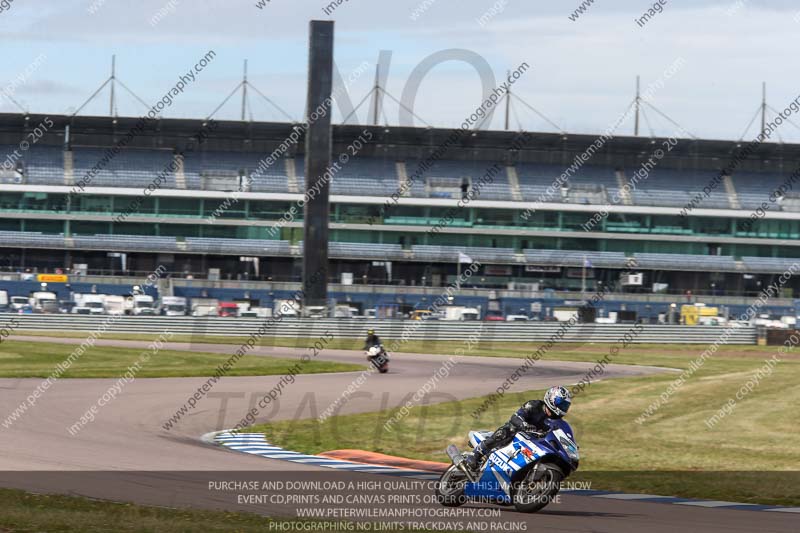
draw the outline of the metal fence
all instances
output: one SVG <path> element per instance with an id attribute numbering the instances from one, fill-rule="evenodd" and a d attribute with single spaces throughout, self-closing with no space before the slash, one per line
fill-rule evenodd
<path id="1" fill-rule="evenodd" d="M 167 330 L 177 335 L 202 336 L 238 336 L 245 337 L 264 329 L 262 336 L 315 338 L 326 334 L 338 338 L 364 338 L 367 329 L 374 328 L 381 338 L 387 341 L 403 338 L 411 340 L 463 340 L 480 328 L 482 341 L 493 342 L 513 341 L 520 342 L 542 342 L 554 337 L 560 342 L 616 342 L 632 329 L 632 325 L 620 324 L 576 324 L 572 326 L 556 322 L 483 322 L 339 319 L 270 318 L 266 319 L 203 317 L 175 317 L 55 315 L 40 315 L 0 314 L 0 327 L 16 320 L 16 329 L 28 331 L 89 332 L 99 330 L 107 333 L 152 334 Z M 727 329 L 722 326 L 691 326 L 646 324 L 639 327 L 633 342 L 668 344 L 709 344 L 719 339 Z M 726 344 L 757 344 L 756 327 L 743 326 L 730 329 Z"/>

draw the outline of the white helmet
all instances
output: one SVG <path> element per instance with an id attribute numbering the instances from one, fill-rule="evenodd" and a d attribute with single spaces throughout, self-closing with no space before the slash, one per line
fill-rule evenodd
<path id="1" fill-rule="evenodd" d="M 560 418 L 566 415 L 571 404 L 572 396 L 566 388 L 562 386 L 555 386 L 547 390 L 544 396 L 544 402 L 547 408 L 553 413 L 555 418 Z"/>

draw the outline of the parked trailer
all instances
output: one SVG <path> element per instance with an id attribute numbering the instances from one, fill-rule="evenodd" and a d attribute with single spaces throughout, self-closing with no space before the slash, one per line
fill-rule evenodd
<path id="1" fill-rule="evenodd" d="M 571 320 L 578 320 L 579 318 L 580 311 L 578 307 L 557 307 L 553 309 L 553 313 L 552 315 L 554 319 L 560 322 L 568 322 Z"/>
<path id="2" fill-rule="evenodd" d="M 219 316 L 218 311 L 219 302 L 217 299 L 209 298 L 191 298 L 191 315 L 196 317 Z"/>
<path id="3" fill-rule="evenodd" d="M 479 319 L 479 312 L 477 308 L 466 307 L 462 306 L 445 306 L 443 310 L 443 319 L 447 320 L 470 321 Z"/>
<path id="4" fill-rule="evenodd" d="M 29 304 L 36 313 L 58 313 L 58 302 L 56 293 L 47 291 L 38 291 L 32 293 L 29 299 Z"/>
<path id="5" fill-rule="evenodd" d="M 73 295 L 74 305 L 71 310 L 71 314 L 85 314 L 98 315 L 105 314 L 105 295 L 89 293 L 77 293 Z"/>
<path id="6" fill-rule="evenodd" d="M 104 307 L 107 314 L 112 315 L 122 315 L 126 314 L 126 306 L 127 308 L 126 299 L 124 296 L 116 295 L 106 295 L 104 301 Z"/>

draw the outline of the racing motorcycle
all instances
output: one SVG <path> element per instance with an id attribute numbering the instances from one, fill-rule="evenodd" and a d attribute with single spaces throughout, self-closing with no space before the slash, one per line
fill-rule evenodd
<path id="1" fill-rule="evenodd" d="M 457 507 L 469 501 L 513 506 L 520 512 L 532 513 L 540 510 L 553 500 L 560 490 L 561 482 L 579 467 L 579 449 L 570 426 L 563 420 L 548 420 L 549 429 L 542 434 L 529 427 L 516 433 L 511 443 L 490 453 L 476 472 L 465 462 L 466 454 L 459 451 L 456 445 L 448 446 L 447 453 L 453 463 L 442 475 L 436 485 L 436 498 L 440 504 L 450 507 Z M 469 436 L 470 444 L 473 448 L 493 433 L 485 431 L 470 431 Z"/>
<path id="2" fill-rule="evenodd" d="M 381 373 L 388 373 L 388 368 L 389 355 L 382 345 L 373 345 L 367 352 L 367 360 Z"/>

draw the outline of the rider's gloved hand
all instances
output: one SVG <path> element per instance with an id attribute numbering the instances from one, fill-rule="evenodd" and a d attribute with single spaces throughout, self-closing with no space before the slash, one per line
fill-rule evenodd
<path id="1" fill-rule="evenodd" d="M 527 431 L 526 426 L 530 425 L 516 413 L 510 417 L 510 421 L 509 421 L 512 426 L 519 431 Z"/>
<path id="2" fill-rule="evenodd" d="M 523 418 L 516 414 L 513 414 L 510 420 L 510 424 L 518 431 L 521 431 L 534 434 L 540 438 L 546 435 L 549 430 L 546 428 L 541 428 L 528 423 Z"/>
<path id="3" fill-rule="evenodd" d="M 534 435 L 538 438 L 544 437 L 547 433 L 547 429 L 542 428 L 526 423 L 525 422 L 525 427 L 523 431 L 530 433 Z"/>

